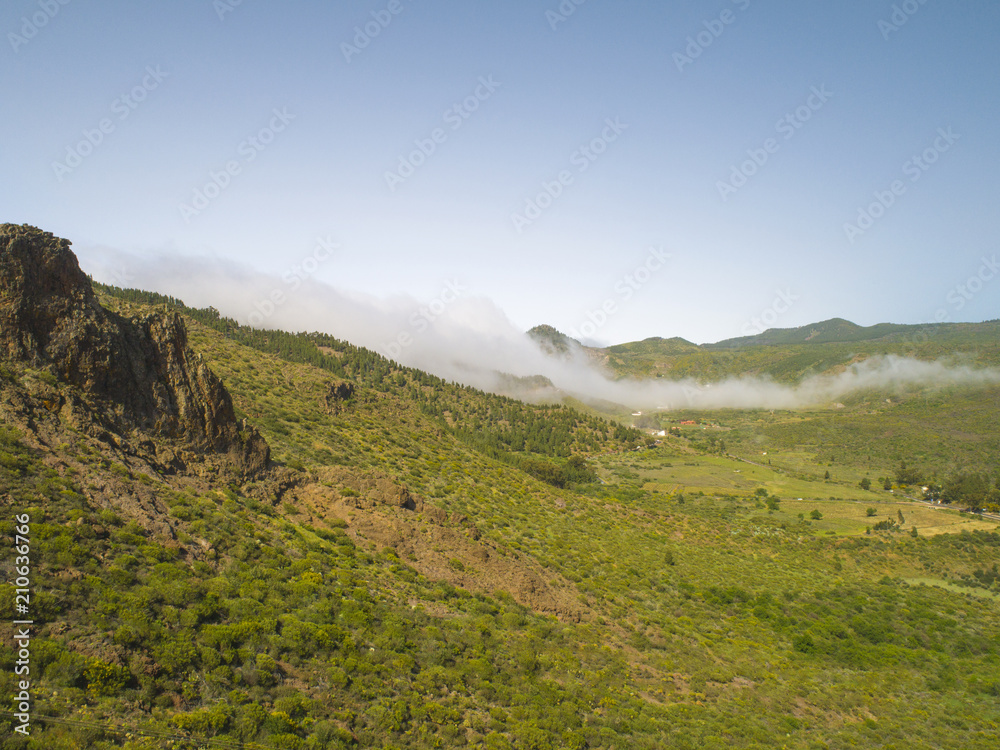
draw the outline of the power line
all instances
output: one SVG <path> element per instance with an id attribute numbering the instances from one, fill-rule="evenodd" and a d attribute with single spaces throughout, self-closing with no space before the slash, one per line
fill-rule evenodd
<path id="1" fill-rule="evenodd" d="M 197 738 L 153 730 L 148 730 L 118 727 L 110 724 L 35 714 L 31 714 L 31 720 L 51 724 L 58 724 L 70 726 L 80 726 L 104 731 L 124 736 L 131 735 L 137 735 L 151 738 L 176 740 L 199 744 L 206 747 L 236 748 L 240 750 L 281 750 L 275 746 L 256 743 L 235 742 L 213 738 Z M 0 710 L 0 716 L 14 719 L 16 715 L 12 712 Z"/>

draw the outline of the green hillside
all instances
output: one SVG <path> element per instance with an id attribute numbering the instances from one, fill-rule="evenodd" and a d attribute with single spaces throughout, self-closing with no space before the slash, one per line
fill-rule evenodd
<path id="1" fill-rule="evenodd" d="M 946 358 L 980 366 L 1000 366 L 1000 322 L 905 325 L 883 324 L 863 328 L 840 318 L 808 326 L 790 329 L 771 329 L 755 336 L 737 338 L 699 346 L 678 338 L 665 339 L 657 338 L 589 350 L 594 358 L 605 362 L 610 371 L 618 377 L 683 379 L 688 377 L 707 382 L 743 375 L 767 376 L 783 383 L 797 382 L 806 376 L 831 372 L 857 361 L 876 355 L 895 355 L 927 360 Z"/>
<path id="2" fill-rule="evenodd" d="M 546 354 L 563 357 L 569 354 L 576 342 L 560 332 L 552 326 L 540 325 L 529 330 L 526 335 L 536 342 Z"/>
<path id="3" fill-rule="evenodd" d="M 760 345 L 793 344 L 809 343 L 813 344 L 886 340 L 890 338 L 899 338 L 914 334 L 920 330 L 920 326 L 914 325 L 879 324 L 867 327 L 860 326 L 844 319 L 835 318 L 806 326 L 787 329 L 771 329 L 755 335 L 731 339 L 704 345 L 708 349 L 721 349 Z"/>
<path id="4" fill-rule="evenodd" d="M 533 748 L 991 748 L 1000 741 L 1000 576 L 1000 534 L 989 518 L 907 501 L 903 487 L 860 489 L 859 478 L 894 472 L 897 454 L 915 462 L 925 430 L 948 428 L 947 438 L 918 459 L 948 472 L 957 459 L 980 470 L 995 449 L 997 431 L 976 391 L 940 392 L 935 420 L 953 407 L 952 423 L 923 422 L 918 398 L 865 418 L 868 401 L 818 412 L 672 414 L 695 422 L 657 440 L 617 422 L 571 407 L 530 405 L 449 383 L 323 335 L 257 331 L 158 295 L 102 287 L 100 301 L 124 320 L 149 326 L 156 310 L 182 313 L 195 366 L 211 368 L 230 392 L 237 417 L 256 427 L 270 446 L 272 465 L 257 477 L 218 468 L 180 437 L 142 443 L 137 433 L 117 434 L 86 417 L 87 384 L 8 355 L 0 371 L 0 494 L 7 508 L 3 531 L 13 540 L 18 515 L 30 517 L 33 634 L 31 642 L 31 736 L 17 735 L 14 715 L 3 718 L 4 748 Z M 0 687 L 17 695 L 13 633 L 0 644 Z M 14 621 L 14 584 L 4 584 L 4 622 Z M 883 427 L 888 419 L 892 431 L 920 438 L 896 444 Z M 5 561 L 8 582 L 16 580 L 13 552 Z"/>

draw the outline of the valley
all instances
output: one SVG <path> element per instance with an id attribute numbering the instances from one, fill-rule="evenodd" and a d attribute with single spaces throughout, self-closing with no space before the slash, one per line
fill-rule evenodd
<path id="1" fill-rule="evenodd" d="M 684 409 L 648 413 L 648 423 L 616 404 L 529 403 L 444 381 L 325 334 L 257 330 L 159 294 L 90 284 L 65 245 L 37 230 L 4 225 L 0 237 L 4 360 L 0 372 L 0 489 L 5 537 L 12 538 L 16 514 L 30 516 L 33 544 L 32 737 L 16 737 L 5 714 L 6 748 L 195 748 L 698 748 L 989 748 L 1000 740 L 999 524 L 988 517 L 998 498 L 998 386 L 959 384 L 857 392 L 841 404 L 795 409 Z M 856 341 L 804 353 L 795 367 L 760 343 L 719 359 L 703 347 L 695 355 L 672 343 L 701 373 L 763 371 L 790 379 L 853 352 Z M 4 586 L 0 687 L 14 696 L 13 585 Z M 957 348 L 982 366 L 996 361 L 992 324 L 975 324 Z M 114 370 L 128 388 L 104 388 L 113 346 L 136 366 Z M 29 286 L 26 257 L 47 259 Z M 920 503 L 923 485 L 952 503 Z M 168 418 L 148 419 L 146 394 Z M 647 367 L 624 357 L 621 375 Z M 13 554 L 2 559 L 11 581 Z M 972 503 L 988 513 L 961 512 Z"/>

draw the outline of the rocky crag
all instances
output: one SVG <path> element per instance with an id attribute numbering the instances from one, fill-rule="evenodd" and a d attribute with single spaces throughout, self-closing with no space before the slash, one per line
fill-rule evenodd
<path id="1" fill-rule="evenodd" d="M 70 248 L 69 242 L 27 225 L 4 224 L 0 226 L 0 358 L 7 366 L 26 372 L 28 377 L 7 378 L 8 383 L 22 386 L 8 388 L 1 407 L 7 420 L 26 425 L 30 432 L 42 434 L 53 429 L 52 420 L 113 445 L 122 452 L 149 462 L 158 472 L 171 473 L 186 470 L 191 462 L 203 462 L 247 480 L 264 475 L 270 462 L 270 448 L 255 428 L 236 418 L 231 397 L 217 376 L 188 346 L 185 326 L 177 313 L 155 313 L 131 320 L 102 307 Z M 49 415 L 35 413 L 40 403 Z"/>

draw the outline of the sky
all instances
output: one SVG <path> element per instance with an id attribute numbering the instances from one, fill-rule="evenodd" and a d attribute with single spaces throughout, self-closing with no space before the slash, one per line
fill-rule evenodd
<path id="1" fill-rule="evenodd" d="M 258 326 L 326 331 L 406 362 L 429 329 L 452 341 L 508 339 L 544 322 L 588 343 L 610 344 L 662 335 L 702 343 L 840 317 L 862 324 L 1000 319 L 998 168 L 1000 164 L 1000 4 L 985 0 L 951 4 L 935 0 L 766 3 L 761 0 L 683 2 L 378 0 L 374 2 L 150 0 L 7 0 L 0 9 L 0 175 L 0 221 L 32 224 L 71 240 L 83 268 L 100 281 L 159 290 Z"/>

